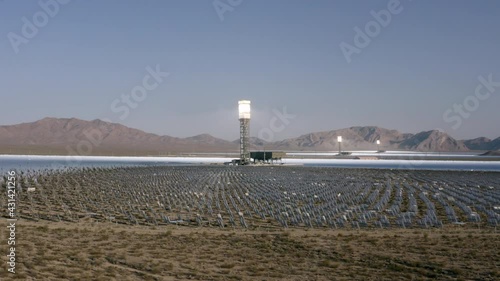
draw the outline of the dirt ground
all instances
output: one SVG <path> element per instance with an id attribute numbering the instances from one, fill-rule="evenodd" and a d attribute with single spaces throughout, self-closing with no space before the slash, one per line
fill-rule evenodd
<path id="1" fill-rule="evenodd" d="M 440 229 L 373 229 L 369 230 L 295 229 L 268 231 L 234 229 L 201 228 L 169 225 L 160 227 L 116 225 L 111 223 L 97 223 L 90 220 L 77 223 L 42 221 L 38 222 L 18 221 L 16 231 L 16 274 L 7 272 L 7 238 L 10 233 L 3 219 L 0 233 L 2 238 L 0 280 L 500 280 L 500 231 L 492 228 L 480 229 L 450 225 Z"/>

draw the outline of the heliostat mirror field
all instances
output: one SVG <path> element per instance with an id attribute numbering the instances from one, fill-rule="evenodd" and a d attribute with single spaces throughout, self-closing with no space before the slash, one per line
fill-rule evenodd
<path id="1" fill-rule="evenodd" d="M 289 167 L 228 167 L 204 166 L 131 167 L 115 168 L 75 168 L 64 170 L 27 171 L 20 174 L 18 187 L 19 217 L 26 220 L 75 222 L 89 219 L 95 221 L 130 225 L 178 226 L 250 229 L 311 228 L 336 229 L 379 228 L 439 228 L 448 223 L 465 227 L 496 227 L 500 222 L 500 178 L 496 172 L 472 172 L 392 170 Z M 5 204 L 6 200 L 0 200 L 0 204 Z"/>

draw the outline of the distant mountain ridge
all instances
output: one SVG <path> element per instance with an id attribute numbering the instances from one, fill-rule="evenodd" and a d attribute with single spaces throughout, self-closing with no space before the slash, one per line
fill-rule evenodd
<path id="1" fill-rule="evenodd" d="M 377 149 L 376 140 L 381 140 L 380 149 L 426 151 L 469 151 L 470 149 L 461 141 L 456 140 L 445 133 L 436 130 L 423 132 L 417 134 L 401 133 L 398 131 L 372 126 L 368 126 L 362 127 L 358 126 L 348 128 L 323 132 L 312 133 L 300 136 L 296 138 L 288 139 L 278 142 L 276 147 L 284 149 L 301 150 L 306 148 L 318 150 L 336 150 L 338 147 L 337 136 L 343 136 L 342 148 L 347 150 L 370 149 Z"/>
<path id="2" fill-rule="evenodd" d="M 500 137 L 493 140 L 483 137 L 479 137 L 481 138 L 477 138 L 469 140 L 465 140 L 464 143 L 469 149 L 474 150 L 492 150 L 490 151 L 500 150 Z"/>
<path id="3" fill-rule="evenodd" d="M 162 136 L 127 127 L 116 123 L 109 123 L 98 119 L 91 121 L 87 121 L 74 118 L 45 118 L 34 122 L 14 125 L 0 126 L 0 153 L 26 153 L 34 151 L 70 154 L 75 153 L 81 154 L 77 149 L 84 150 L 89 154 L 102 155 L 115 154 L 119 155 L 140 154 L 154 155 L 159 154 L 201 152 L 238 152 L 238 147 L 239 140 L 229 141 L 214 137 L 208 134 L 202 134 L 186 138 L 179 138 L 166 135 Z M 252 149 L 257 149 L 295 151 L 336 151 L 338 147 L 337 136 L 343 136 L 342 148 L 346 150 L 377 150 L 376 139 L 381 141 L 380 150 L 444 151 L 455 152 L 474 150 L 500 150 L 500 137 L 493 140 L 484 137 L 468 140 L 457 140 L 445 133 L 437 130 L 426 131 L 415 134 L 406 133 L 373 126 L 356 126 L 348 128 L 305 134 L 297 137 L 274 142 L 267 142 L 261 139 L 252 137 L 250 141 Z"/>
<path id="4" fill-rule="evenodd" d="M 66 154 L 82 154 L 77 150 L 81 150 L 90 154 L 112 154 L 127 155 L 131 152 L 141 154 L 151 154 L 181 152 L 196 152 L 200 151 L 213 152 L 225 150 L 230 146 L 231 142 L 215 138 L 208 135 L 201 135 L 188 138 L 179 138 L 168 136 L 162 136 L 127 127 L 121 124 L 105 122 L 101 120 L 86 121 L 74 118 L 45 118 L 38 121 L 7 126 L 0 126 L 0 147 L 6 147 L 13 151 L 23 150 L 28 151 L 32 148 L 38 151 L 43 149 Z"/>

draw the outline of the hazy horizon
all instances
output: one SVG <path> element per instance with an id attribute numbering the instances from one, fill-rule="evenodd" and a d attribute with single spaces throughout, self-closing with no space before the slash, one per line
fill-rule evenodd
<path id="1" fill-rule="evenodd" d="M 0 98 L 6 108 L 0 118 L 0 125 L 8 125 L 35 121 L 45 117 L 76 118 L 85 120 L 104 119 L 155 134 L 185 137 L 206 133 L 227 140 L 238 139 L 237 101 L 244 98 L 252 101 L 251 135 L 257 137 L 265 131 L 272 131 L 272 140 L 280 140 L 312 132 L 326 131 L 356 126 L 376 126 L 408 133 L 440 129 L 457 139 L 482 137 L 499 138 L 498 115 L 500 88 L 491 86 L 490 95 L 478 77 L 499 83 L 500 40 L 493 26 L 500 26 L 500 3 L 496 1 L 449 1 L 443 2 L 395 0 L 357 2 L 335 1 L 233 1 L 222 14 L 214 6 L 215 1 L 63 1 L 49 0 L 21 2 L 5 0 L 0 2 L 1 34 Z M 396 11 L 364 47 L 355 44 L 356 26 L 366 33 L 365 26 L 375 20 L 374 14 L 392 9 Z M 121 97 L 132 93 L 138 86 L 146 89 L 146 95 L 128 104 Z M 470 108 L 464 114 L 448 113 L 448 123 L 443 116 L 457 104 Z M 347 58 L 342 50 L 342 43 L 357 47 L 357 51 Z M 272 123 L 284 110 L 293 116 L 285 122 Z M 481 100 L 474 94 L 479 85 L 483 85 Z"/>
<path id="2" fill-rule="evenodd" d="M 328 130 L 306 132 L 306 133 L 285 138 L 275 138 L 271 141 L 281 141 L 286 139 L 298 137 L 306 134 L 313 133 L 327 132 L 332 131 L 351 128 L 352 127 L 376 127 L 391 130 L 396 130 L 402 133 L 406 133 L 415 134 L 427 131 L 431 131 L 432 129 L 417 132 L 413 132 L 401 131 L 396 129 L 390 128 L 385 128 L 380 126 L 372 125 L 366 125 L 362 126 L 360 125 L 351 126 L 340 128 L 332 128 Z M 102 120 L 98 118 L 90 120 L 82 119 L 74 117 L 56 117 L 48 116 L 44 118 L 70 119 L 75 118 L 81 120 L 91 122 L 97 120 L 105 121 L 126 126 L 133 129 L 137 129 L 145 132 L 146 133 L 151 133 L 155 134 L 157 133 L 147 131 L 142 129 L 138 127 L 131 127 L 126 125 L 119 122 L 113 122 L 113 120 Z M 230 141 L 234 141 L 239 140 L 239 136 L 233 139 L 228 139 L 212 134 L 209 132 L 202 132 L 192 135 L 180 136 L 165 134 L 156 134 L 162 136 L 166 136 L 182 138 L 186 138 L 193 137 L 205 134 L 208 134 L 212 136 L 223 140 Z M 15 124 L 0 124 L 0 126 L 4 126 L 17 125 L 21 124 L 20 122 Z M 25 122 L 21 122 L 23 123 L 30 123 L 39 121 L 43 119 L 42 119 Z M 251 137 L 258 137 L 254 131 L 251 135 Z M 490 138 L 492 140 L 500 137 L 500 135 L 496 137 Z M 485 136 L 477 136 L 471 139 L 483 137 Z M 469 140 L 467 139 L 456 139 L 459 140 Z"/>

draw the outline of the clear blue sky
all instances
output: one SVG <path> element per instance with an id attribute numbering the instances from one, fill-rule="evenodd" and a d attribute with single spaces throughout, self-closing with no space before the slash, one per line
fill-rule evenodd
<path id="1" fill-rule="evenodd" d="M 493 74 L 493 81 L 500 81 L 500 1 L 447 1 L 401 0 L 402 12 L 392 15 L 391 22 L 358 54 L 353 54 L 349 64 L 339 47 L 342 41 L 354 45 L 355 26 L 362 28 L 374 18 L 369 11 L 387 9 L 389 0 L 366 1 L 244 0 L 220 19 L 211 1 L 90 1 L 74 0 L 59 7 L 59 11 L 25 44 L 20 44 L 16 55 L 8 35 L 12 32 L 22 37 L 23 16 L 33 23 L 33 16 L 43 10 L 37 1 L 2 0 L 0 4 L 0 69 L 1 125 L 29 122 L 46 117 L 74 117 L 89 120 L 104 118 L 153 133 L 183 137 L 205 133 L 228 139 L 238 138 L 237 100 L 251 99 L 253 112 L 252 135 L 256 136 L 264 128 L 269 128 L 274 109 L 281 110 L 286 106 L 287 112 L 297 115 L 281 130 L 275 130 L 275 140 L 311 132 L 360 125 L 375 125 L 411 133 L 439 128 L 459 139 L 483 136 L 494 138 L 500 136 L 500 87 L 485 100 L 480 100 L 476 110 L 454 130 L 451 122 L 444 122 L 443 114 L 473 94 L 479 83 L 478 77 Z M 156 67 L 171 74 L 125 117 L 111 110 L 113 101 L 142 83 L 147 66 Z"/>

